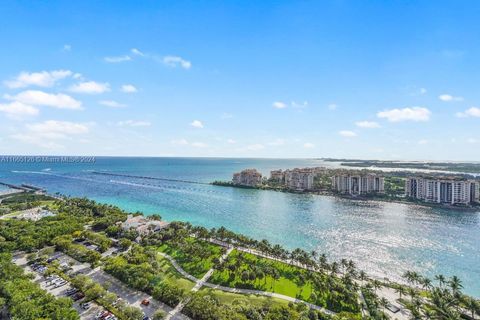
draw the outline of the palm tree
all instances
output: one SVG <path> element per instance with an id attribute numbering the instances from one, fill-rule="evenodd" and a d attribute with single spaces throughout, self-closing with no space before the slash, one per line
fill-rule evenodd
<path id="1" fill-rule="evenodd" d="M 388 299 L 387 299 L 384 297 L 382 297 L 379 302 L 380 306 L 384 307 L 383 308 L 383 312 L 385 313 L 385 309 L 388 307 L 389 303 Z"/>
<path id="2" fill-rule="evenodd" d="M 365 281 L 367 278 L 367 273 L 366 275 L 365 271 L 361 270 L 359 274 L 359 278 L 361 281 Z"/>
<path id="3" fill-rule="evenodd" d="M 330 265 L 332 275 L 336 275 L 334 274 L 338 273 L 339 266 L 337 262 L 335 260 L 331 265 L 331 267 Z"/>
<path id="4" fill-rule="evenodd" d="M 375 291 L 376 294 L 377 289 L 381 288 L 382 286 L 381 282 L 378 280 L 373 280 L 373 287 Z"/>
<path id="5" fill-rule="evenodd" d="M 460 291 L 463 287 L 461 280 L 456 276 L 454 275 L 449 281 L 449 285 L 453 293 Z"/>
<path id="6" fill-rule="evenodd" d="M 431 288 L 432 287 L 432 283 L 431 279 L 427 278 L 423 278 L 422 280 L 421 278 L 421 282 L 424 289 L 427 290 Z"/>
<path id="7" fill-rule="evenodd" d="M 465 305 L 471 312 L 472 319 L 476 318 L 475 317 L 475 313 L 480 310 L 480 302 L 475 299 L 471 297 L 468 297 L 465 302 Z"/>
<path id="8" fill-rule="evenodd" d="M 405 295 L 406 294 L 406 290 L 404 286 L 400 286 L 396 289 L 396 293 L 400 294 L 399 295 L 399 298 L 402 299 L 402 295 Z"/>
<path id="9" fill-rule="evenodd" d="M 440 287 L 441 287 L 445 284 L 446 280 L 445 276 L 441 274 L 435 276 L 435 280 L 439 281 L 438 282 Z"/>

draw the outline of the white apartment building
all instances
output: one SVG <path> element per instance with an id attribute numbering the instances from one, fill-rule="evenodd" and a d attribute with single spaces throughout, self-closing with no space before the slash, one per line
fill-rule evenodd
<path id="1" fill-rule="evenodd" d="M 285 186 L 290 189 L 299 190 L 309 190 L 313 189 L 313 183 L 315 175 L 315 170 L 312 168 L 296 168 L 292 170 L 288 170 L 284 171 L 284 176 Z"/>
<path id="2" fill-rule="evenodd" d="M 233 176 L 232 182 L 237 185 L 248 186 L 256 186 L 262 183 L 262 174 L 255 169 L 246 169 L 238 173 L 234 173 Z"/>
<path id="3" fill-rule="evenodd" d="M 478 181 L 467 179 L 451 178 L 445 177 L 437 178 L 411 177 L 405 181 L 405 195 L 408 197 L 418 199 L 427 202 L 449 204 L 460 204 L 467 205 L 475 202 L 479 202 L 480 194 L 480 185 Z"/>
<path id="4" fill-rule="evenodd" d="M 374 193 L 384 193 L 384 177 L 376 174 L 368 173 L 370 174 L 348 174 L 336 175 L 332 177 L 332 187 L 334 191 L 341 193 L 353 195 L 358 195 Z"/>

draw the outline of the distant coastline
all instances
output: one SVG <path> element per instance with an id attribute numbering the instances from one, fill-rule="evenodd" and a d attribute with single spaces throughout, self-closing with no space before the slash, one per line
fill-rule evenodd
<path id="1" fill-rule="evenodd" d="M 217 186 L 228 187 L 243 189 L 265 190 L 297 194 L 307 194 L 325 196 L 329 196 L 344 199 L 358 201 L 377 201 L 421 206 L 424 207 L 445 209 L 450 210 L 456 210 L 476 212 L 480 211 L 480 205 L 475 205 L 470 207 L 462 206 L 453 206 L 442 204 L 423 202 L 407 198 L 391 198 L 387 196 L 375 195 L 366 195 L 352 196 L 324 190 L 293 190 L 285 188 L 262 186 L 249 186 L 235 185 L 234 183 L 227 181 L 215 181 L 210 184 Z"/>

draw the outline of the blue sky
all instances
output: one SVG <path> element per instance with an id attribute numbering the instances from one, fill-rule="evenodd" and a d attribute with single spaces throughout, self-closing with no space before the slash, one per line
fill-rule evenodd
<path id="1" fill-rule="evenodd" d="M 1 1 L 0 6 L 0 82 L 0 154 L 268 157 L 332 157 L 384 159 L 478 160 L 480 156 L 480 44 L 478 40 L 480 5 L 477 1 L 109 1 Z"/>

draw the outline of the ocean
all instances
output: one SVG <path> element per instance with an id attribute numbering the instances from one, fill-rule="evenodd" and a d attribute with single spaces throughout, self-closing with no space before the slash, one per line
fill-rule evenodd
<path id="1" fill-rule="evenodd" d="M 232 173 L 247 168 L 256 168 L 264 174 L 268 174 L 270 170 L 314 166 L 338 166 L 338 164 L 312 159 L 257 159 L 97 157 L 94 163 L 50 163 L 46 162 L 14 163 L 0 162 L 0 181 L 15 184 L 25 183 L 44 188 L 49 192 L 84 197 L 115 205 L 130 211 L 141 211 L 147 214 L 158 213 L 167 221 L 180 220 L 209 228 L 222 226 L 257 239 L 265 239 L 292 249 L 298 247 L 327 254 L 331 260 L 352 259 L 362 269 L 373 276 L 399 280 L 403 271 L 412 270 L 433 278 L 435 274 L 456 275 L 462 279 L 466 293 L 480 298 L 480 212 L 457 211 L 386 202 L 350 200 L 327 196 L 288 193 L 216 186 L 208 184 L 215 180 L 230 180 Z M 95 172 L 102 172 L 160 178 L 156 179 L 104 175 Z"/>

